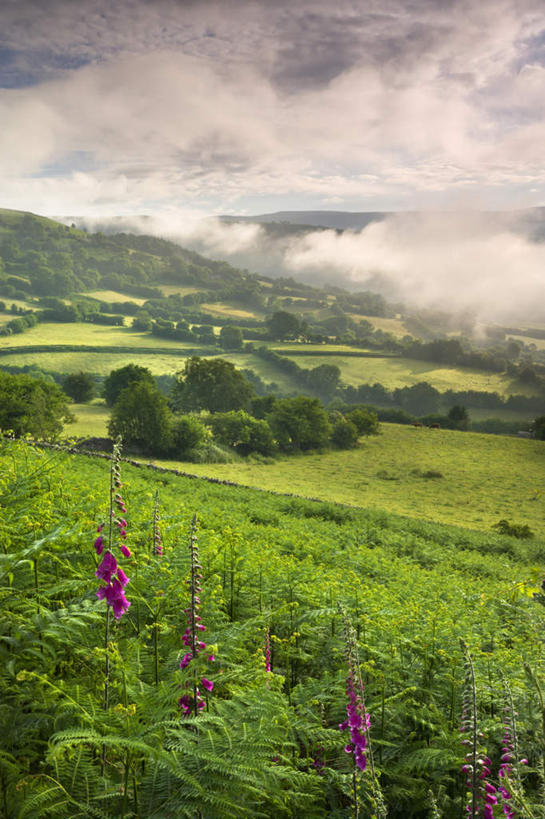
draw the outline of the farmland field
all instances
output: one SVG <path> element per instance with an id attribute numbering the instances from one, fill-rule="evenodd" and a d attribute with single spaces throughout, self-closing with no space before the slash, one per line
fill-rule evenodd
<path id="1" fill-rule="evenodd" d="M 391 512 L 411 517 L 486 530 L 503 518 L 529 524 L 540 536 L 545 536 L 545 516 L 542 509 L 545 499 L 545 442 L 456 431 L 420 429 L 392 424 L 382 424 L 382 435 L 365 439 L 356 450 L 286 458 L 267 465 L 245 462 L 226 464 L 184 464 L 179 467 L 190 473 L 234 481 L 241 484 Z M 430 478 L 422 477 L 426 472 L 439 472 L 443 477 Z"/>
<path id="2" fill-rule="evenodd" d="M 318 355 L 314 356 L 291 356 L 300 367 L 311 368 L 323 364 L 335 364 L 340 368 L 342 380 L 348 385 L 356 385 L 364 383 L 380 383 L 389 389 L 400 388 L 412 385 L 425 380 L 440 391 L 451 390 L 473 390 L 495 392 L 506 396 L 512 393 L 532 395 L 539 393 L 534 387 L 522 384 L 503 374 L 491 373 L 465 368 L 447 367 L 429 362 L 398 357 L 371 358 L 323 356 Z M 289 358 L 289 349 L 283 353 Z"/>
<path id="3" fill-rule="evenodd" d="M 0 351 L 6 347 L 21 347 L 37 345 L 57 345 L 66 344 L 73 345 L 102 346 L 174 348 L 178 349 L 195 346 L 194 344 L 167 339 L 159 338 L 149 333 L 140 332 L 128 327 L 118 327 L 98 325 L 87 323 L 41 323 L 23 333 L 16 336 L 0 337 Z"/>
<path id="4" fill-rule="evenodd" d="M 88 292 L 81 294 L 81 295 L 90 297 L 102 301 L 112 303 L 132 302 L 141 306 L 146 300 L 145 298 L 141 298 L 128 294 L 124 294 L 117 291 L 109 290 L 97 290 L 95 291 Z"/>
<path id="5" fill-rule="evenodd" d="M 201 306 L 203 310 L 213 316 L 226 317 L 237 319 L 249 318 L 262 320 L 264 317 L 264 312 L 254 308 L 241 307 L 234 304 L 222 303 L 203 303 Z"/>

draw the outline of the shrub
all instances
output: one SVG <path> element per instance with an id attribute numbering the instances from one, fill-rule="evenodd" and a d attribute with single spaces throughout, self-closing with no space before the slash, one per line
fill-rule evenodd
<path id="1" fill-rule="evenodd" d="M 173 426 L 173 452 L 179 456 L 186 456 L 193 450 L 201 445 L 205 440 L 207 436 L 207 431 L 205 425 L 198 417 L 190 415 L 185 415 L 175 419 Z"/>
<path id="2" fill-rule="evenodd" d="M 339 449 L 346 449 L 353 448 L 357 445 L 358 435 L 358 430 L 353 422 L 345 418 L 341 417 L 333 422 L 332 428 L 331 439 L 332 444 Z"/>
<path id="3" fill-rule="evenodd" d="M 513 524 L 509 521 L 505 519 L 502 519 L 492 526 L 492 528 L 497 530 L 500 534 L 512 536 L 521 539 L 528 539 L 533 537 L 533 532 L 527 524 Z"/>

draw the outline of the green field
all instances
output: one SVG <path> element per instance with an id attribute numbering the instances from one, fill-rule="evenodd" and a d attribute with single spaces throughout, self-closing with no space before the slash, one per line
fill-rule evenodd
<path id="1" fill-rule="evenodd" d="M 263 320 L 265 313 L 255 308 L 241 307 L 239 305 L 226 303 L 203 303 L 201 306 L 203 311 L 212 315 L 212 316 L 225 317 L 244 319 L 249 318 Z"/>
<path id="2" fill-rule="evenodd" d="M 286 458 L 264 465 L 243 461 L 231 464 L 199 464 L 159 460 L 155 461 L 193 474 L 233 481 L 244 485 L 392 512 L 411 517 L 487 530 L 501 518 L 528 523 L 535 532 L 545 537 L 545 442 L 498 436 L 442 430 L 416 429 L 410 426 L 381 424 L 381 435 L 364 439 L 356 450 Z M 78 423 L 65 426 L 65 434 L 70 437 L 101 436 L 106 434 L 109 411 L 105 405 L 96 403 L 89 405 L 70 405 Z M 441 472 L 443 478 L 425 478 L 420 475 L 431 470 Z"/>
<path id="3" fill-rule="evenodd" d="M 118 327 L 97 325 L 89 323 L 41 323 L 21 334 L 14 336 L 0 337 L 0 351 L 6 347 L 23 347 L 38 345 L 67 345 L 141 347 L 174 348 L 178 349 L 195 346 L 194 344 L 156 337 L 149 333 L 138 332 L 129 327 Z"/>
<path id="4" fill-rule="evenodd" d="M 81 294 L 104 302 L 115 303 L 132 302 L 141 306 L 146 300 L 145 298 L 141 298 L 128 294 L 123 294 L 119 292 L 111 290 L 95 290 L 97 291 L 88 292 Z"/>
<path id="5" fill-rule="evenodd" d="M 545 442 L 480 434 L 383 424 L 381 436 L 365 439 L 356 450 L 286 458 L 267 465 L 244 462 L 229 464 L 184 464 L 179 467 L 190 473 L 233 481 L 244 485 L 386 511 L 430 521 L 437 521 L 479 529 L 488 529 L 501 518 L 527 523 L 540 535 L 545 535 Z M 439 471 L 443 478 L 424 478 L 420 473 Z"/>
<path id="6" fill-rule="evenodd" d="M 505 396 L 514 393 L 530 395 L 539 394 L 534 387 L 522 384 L 506 375 L 481 371 L 467 368 L 447 367 L 423 361 L 406 358 L 388 357 L 379 358 L 320 356 L 291 356 L 300 367 L 312 368 L 322 364 L 335 364 L 340 368 L 342 380 L 348 385 L 356 386 L 363 383 L 380 383 L 390 390 L 413 385 L 421 381 L 426 381 L 442 392 L 448 389 L 459 390 L 471 390 L 495 392 Z M 284 356 L 290 358 L 289 350 L 282 348 Z"/>

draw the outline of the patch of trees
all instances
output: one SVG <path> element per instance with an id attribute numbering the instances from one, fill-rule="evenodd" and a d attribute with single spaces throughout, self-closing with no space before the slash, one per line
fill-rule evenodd
<path id="1" fill-rule="evenodd" d="M 104 394 L 109 405 L 113 406 L 109 427 L 110 436 L 121 435 L 127 446 L 148 454 L 185 458 L 198 457 L 199 447 L 206 447 L 210 440 L 244 456 L 253 453 L 268 457 L 278 451 L 292 453 L 326 449 L 330 447 L 347 448 L 355 446 L 360 436 L 378 433 L 378 420 L 375 414 L 366 410 L 352 410 L 345 416 L 338 412 L 329 415 L 319 399 L 301 396 L 279 399 L 271 395 L 258 397 L 240 372 L 229 362 L 219 359 L 204 359 L 193 357 L 187 361 L 172 389 L 168 400 L 159 390 L 148 369 L 131 365 L 112 371 L 104 383 Z"/>
<path id="2" fill-rule="evenodd" d="M 254 393 L 252 388 L 241 373 L 232 363 L 220 358 L 205 359 L 195 356 L 187 359 L 183 370 L 177 374 L 177 380 L 171 394 L 171 403 L 176 410 L 186 412 L 206 410 L 212 413 L 243 409 L 249 409 Z"/>
<path id="3" fill-rule="evenodd" d="M 62 430 L 64 424 L 74 420 L 69 409 L 67 396 L 56 384 L 25 374 L 14 375 L 0 371 L 0 429 L 3 433 L 10 431 L 17 436 L 25 435 L 50 440 L 55 439 Z"/>
<path id="4" fill-rule="evenodd" d="M 265 346 L 261 346 L 254 351 L 260 358 L 273 364 L 282 372 L 296 379 L 299 385 L 303 385 L 320 396 L 324 400 L 330 400 L 339 388 L 341 371 L 336 365 L 323 364 L 310 369 L 300 367 L 295 361 L 279 354 Z"/>
<path id="5" fill-rule="evenodd" d="M 64 392 L 76 403 L 86 403 L 92 400 L 95 394 L 96 383 L 95 379 L 91 374 L 81 371 L 78 373 L 70 374 L 65 376 L 62 381 L 62 387 Z"/>

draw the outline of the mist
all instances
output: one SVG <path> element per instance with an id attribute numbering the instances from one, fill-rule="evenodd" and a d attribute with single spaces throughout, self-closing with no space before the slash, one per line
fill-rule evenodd
<path id="1" fill-rule="evenodd" d="M 451 313 L 470 312 L 479 320 L 502 322 L 533 322 L 545 319 L 544 287 L 545 273 L 545 244 L 531 238 L 529 222 L 516 213 L 482 213 L 476 212 L 429 214 L 421 213 L 393 214 L 358 231 L 315 230 L 277 237 L 271 235 L 264 226 L 250 222 L 227 223 L 215 218 L 204 219 L 196 212 L 174 212 L 150 217 L 128 217 L 106 223 L 86 220 L 88 229 L 112 229 L 151 233 L 176 242 L 211 258 L 224 260 L 249 271 L 274 277 L 289 276 L 319 286 L 327 283 L 353 290 L 371 289 L 415 309 L 437 309 Z"/>

